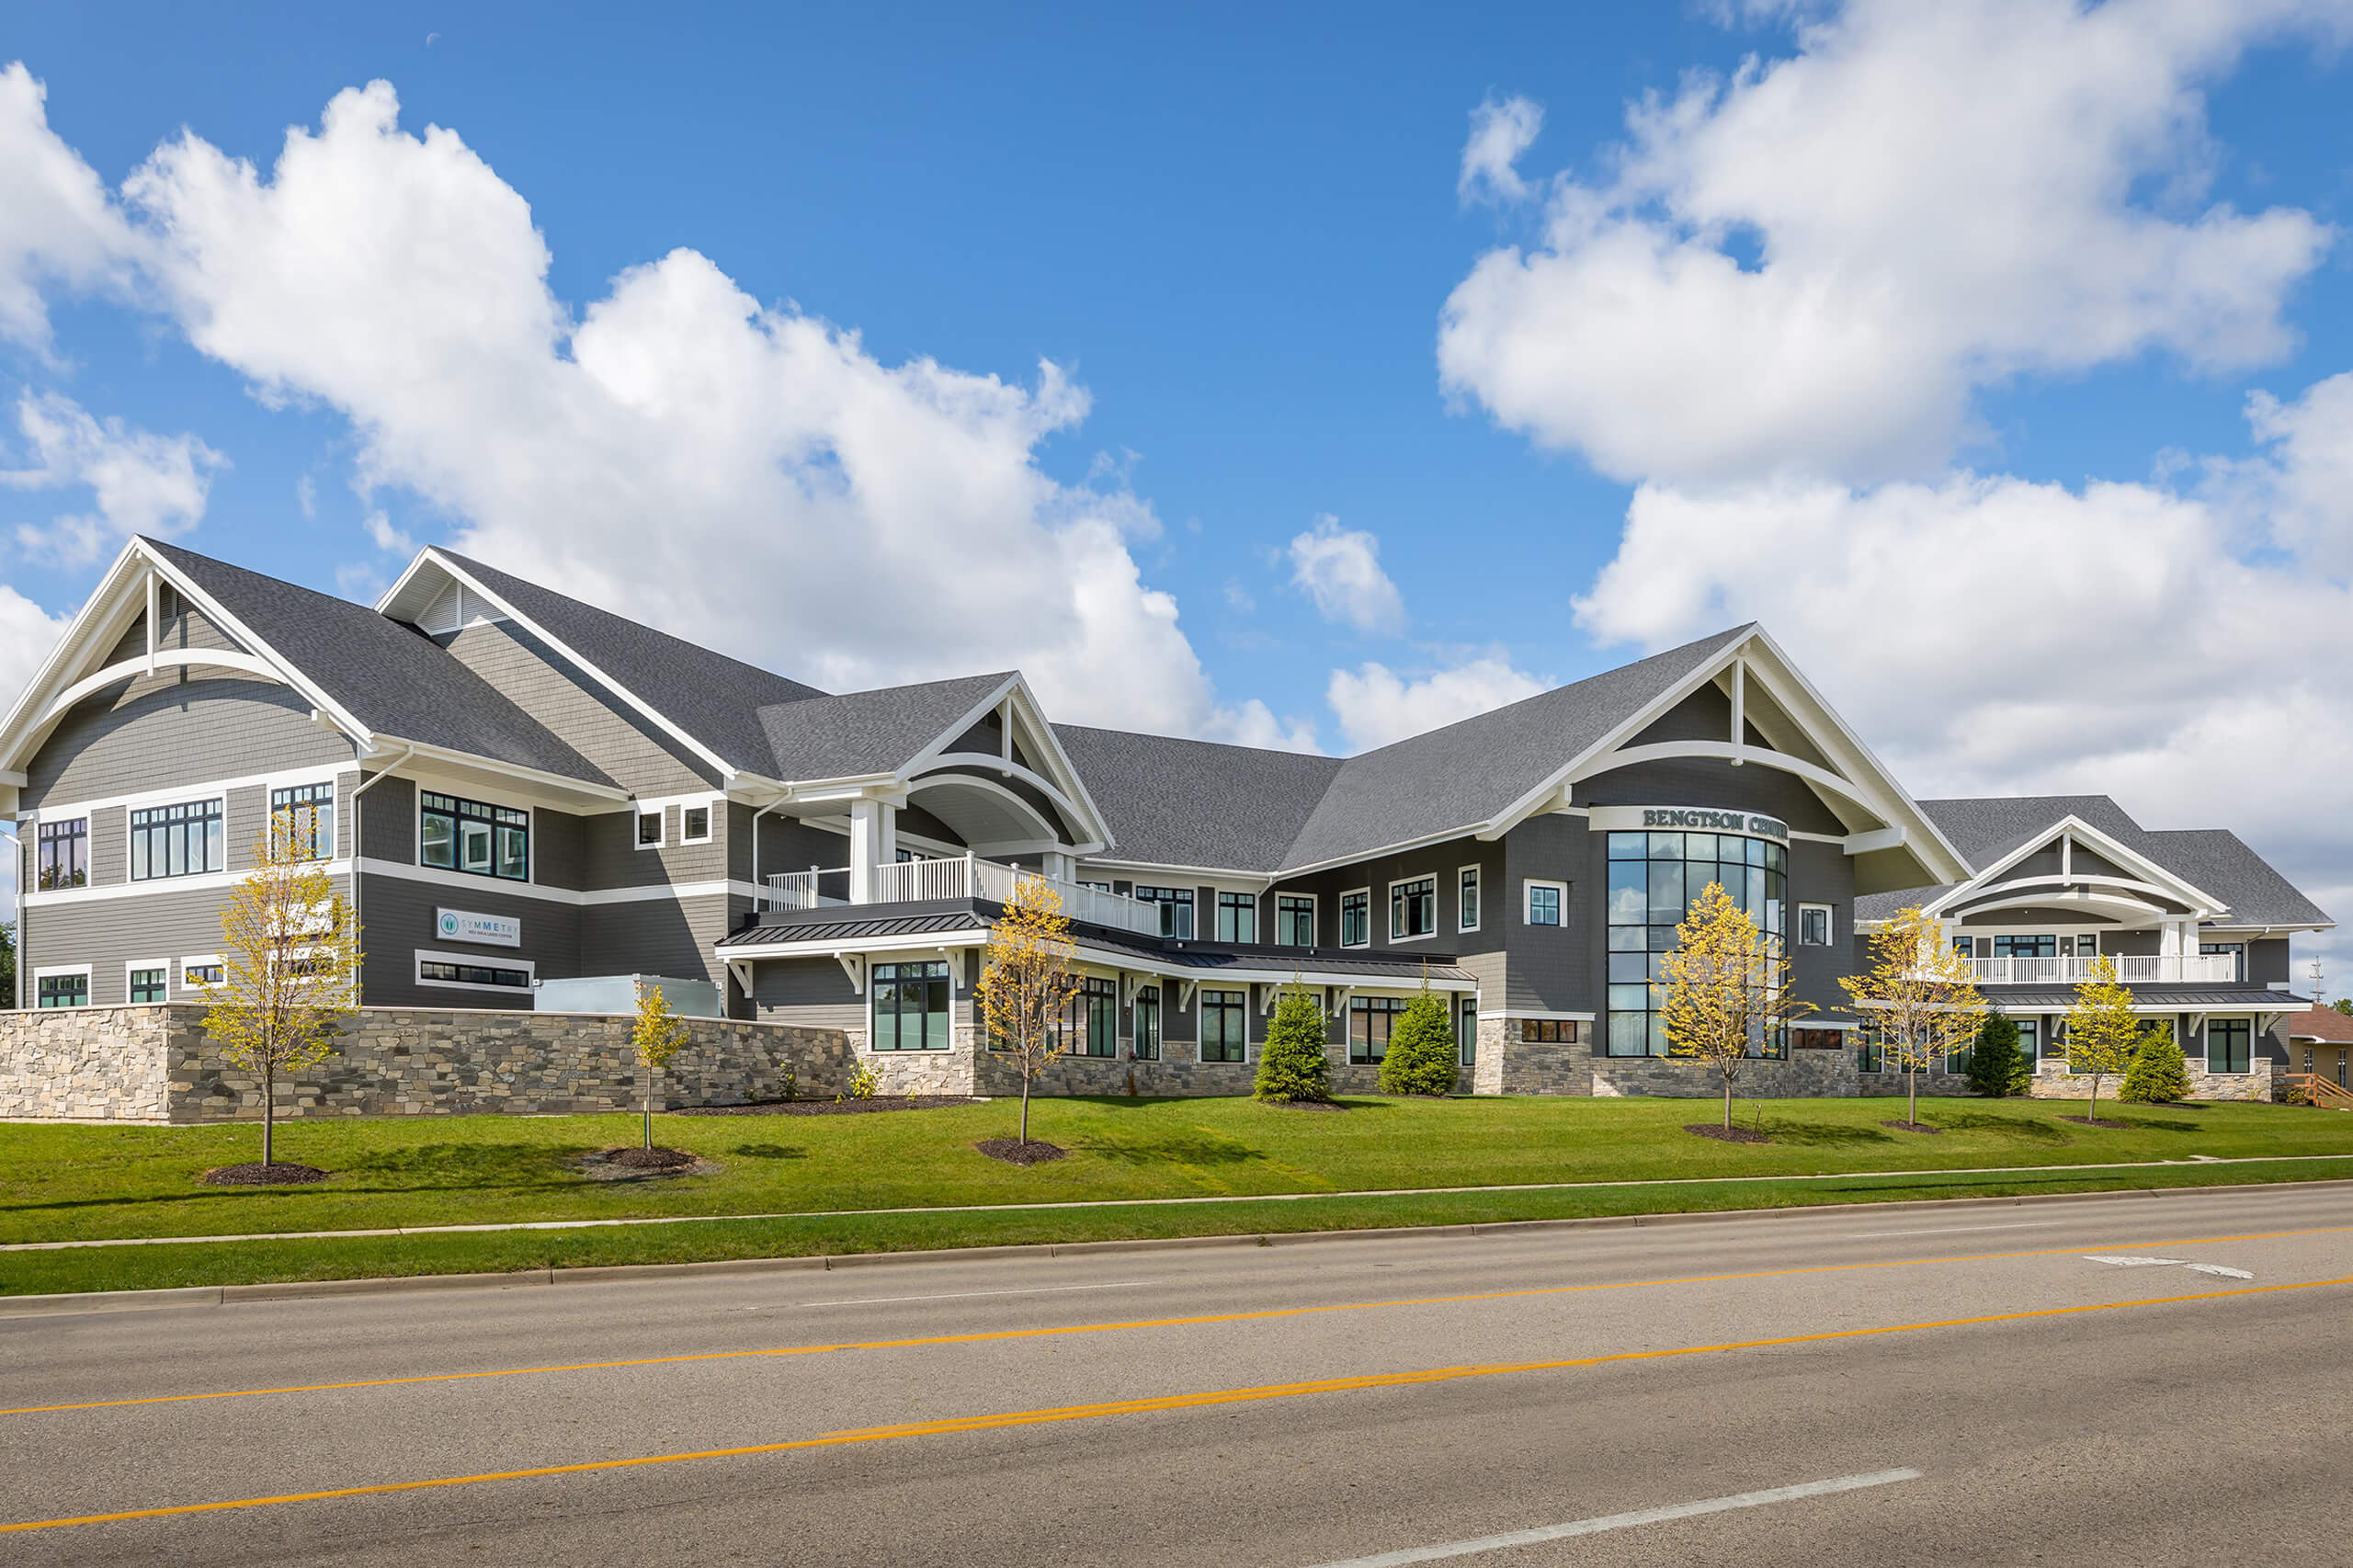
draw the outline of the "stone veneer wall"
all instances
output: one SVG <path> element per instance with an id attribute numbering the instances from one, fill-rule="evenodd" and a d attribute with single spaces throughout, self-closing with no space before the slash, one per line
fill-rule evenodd
<path id="1" fill-rule="evenodd" d="M 2237 1101 L 2271 1102 L 2276 1096 L 2273 1062 L 2260 1058 L 2254 1060 L 2247 1074 L 2210 1074 L 2203 1069 L 2203 1058 L 2188 1058 L 2189 1099 L 2195 1101 Z M 2088 1099 L 2093 1083 L 2089 1076 L 2070 1073 L 2063 1059 L 2051 1058 L 2040 1062 L 2029 1096 L 2041 1098 Z M 2109 1074 L 2101 1081 L 2100 1091 L 2103 1104 L 2120 1101 L 2122 1074 Z"/>
<path id="2" fill-rule="evenodd" d="M 1120 1037 L 1116 1058 L 1063 1055 L 1051 1062 L 1031 1088 L 1034 1096 L 1216 1096 L 1252 1094 L 1261 1045 L 1251 1043 L 1248 1060 L 1239 1062 L 1199 1062 L 1197 1041 L 1164 1040 L 1159 1060 L 1133 1060 L 1131 1038 Z M 938 1051 L 859 1051 L 860 1060 L 876 1067 L 882 1094 L 970 1094 L 1018 1096 L 1022 1084 L 1017 1068 L 1000 1054 L 975 1051 L 970 1028 L 958 1028 L 953 1049 Z M 1332 1042 L 1326 1046 L 1334 1093 L 1354 1095 L 1378 1093 L 1378 1065 L 1349 1063 L 1346 1042 Z M 1458 1070 L 1457 1092 L 1473 1092 L 1470 1069 Z"/>
<path id="3" fill-rule="evenodd" d="M 278 1085 L 280 1116 L 551 1114 L 633 1110 L 643 1093 L 628 1017 L 483 1010 L 369 1008 L 348 1020 L 334 1055 Z M 262 1114 L 259 1077 L 229 1065 L 209 1046 L 201 1006 L 171 1005 L 0 1013 L 0 1117 L 185 1123 L 256 1119 Z M 668 1108 L 779 1098 L 789 1072 L 801 1096 L 832 1095 L 847 1087 L 853 1053 L 841 1030 L 690 1017 L 688 1041 L 659 1080 L 658 1098 Z"/>

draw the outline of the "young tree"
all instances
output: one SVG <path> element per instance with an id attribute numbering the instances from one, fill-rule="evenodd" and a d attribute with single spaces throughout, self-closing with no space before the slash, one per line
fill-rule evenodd
<path id="1" fill-rule="evenodd" d="M 1254 1086 L 1255 1097 L 1265 1102 L 1321 1102 L 1330 1099 L 1330 1063 L 1327 1052 L 1328 1023 L 1319 999 L 1312 990 L 1296 981 L 1284 989 L 1268 1024 Z"/>
<path id="2" fill-rule="evenodd" d="M 2172 1029 L 2159 1023 L 2144 1027 L 2120 1091 L 2120 1100 L 2135 1103 L 2173 1104 L 2188 1098 L 2190 1085 L 2185 1055 Z"/>
<path id="3" fill-rule="evenodd" d="M 1071 1043 L 1063 1027 L 1065 1015 L 1083 990 L 1083 979 L 1070 968 L 1074 951 L 1061 895 L 1041 878 L 1021 878 L 991 930 L 983 971 L 976 991 L 990 1047 L 1010 1057 L 1023 1077 L 1019 1142 L 1029 1143 L 1030 1097 L 1034 1081 Z"/>
<path id="4" fill-rule="evenodd" d="M 1430 991 L 1426 977 L 1420 993 L 1397 1019 L 1379 1070 L 1379 1085 L 1385 1094 L 1442 1096 L 1452 1093 L 1457 1084 L 1458 1052 L 1447 1002 Z"/>
<path id="5" fill-rule="evenodd" d="M 1915 906 L 1904 909 L 1888 919 L 1872 940 L 1871 967 L 1866 974 L 1841 978 L 1840 983 L 1858 1010 L 1867 1010 L 1880 1029 L 1884 1055 L 1907 1075 L 1907 1121 L 1917 1125 L 1917 1078 L 1938 1060 L 1974 1042 L 1988 1005 L 1975 987 L 1971 964 L 1942 939 L 1938 925 Z"/>
<path id="6" fill-rule="evenodd" d="M 652 1150 L 651 1126 L 655 1082 L 688 1040 L 688 1030 L 682 1019 L 671 1013 L 661 987 L 641 983 L 631 1040 L 644 1073 L 642 1148 Z"/>
<path id="7" fill-rule="evenodd" d="M 1741 905 L 1733 902 L 1720 884 L 1712 882 L 1692 902 L 1677 933 L 1677 948 L 1662 957 L 1665 982 L 1654 983 L 1671 1055 L 1704 1061 L 1715 1069 L 1722 1080 L 1723 1127 L 1730 1129 L 1734 1082 L 1748 1060 L 1797 1013 L 1813 1009 L 1793 1000 L 1790 963 L 1778 943 L 1767 937 Z"/>
<path id="8" fill-rule="evenodd" d="M 2065 1018 L 2067 1060 L 2070 1072 L 2090 1076 L 2092 1086 L 2086 1119 L 2097 1120 L 2097 1098 L 2103 1077 L 2125 1072 L 2139 1043 L 2142 1023 L 2133 1011 L 2133 995 L 2130 989 L 2118 982 L 2113 957 L 2103 953 L 2094 960 L 2086 980 L 2077 987 L 2076 1000 Z"/>
<path id="9" fill-rule="evenodd" d="M 1967 1075 L 1972 1092 L 1986 1097 L 2002 1097 L 2018 1091 L 2023 1066 L 2019 1047 L 2019 1032 L 2016 1023 L 1995 1007 L 1984 1016 L 1978 1029 Z"/>
<path id="10" fill-rule="evenodd" d="M 332 1052 L 338 1026 L 355 1009 L 361 953 L 356 915 L 318 858 L 309 825 L 277 813 L 256 843 L 254 869 L 236 884 L 222 914 L 223 977 L 205 1017 L 210 1043 L 233 1064 L 261 1074 L 264 1091 L 263 1165 L 274 1164 L 274 1100 L 277 1076 L 314 1065 Z"/>
<path id="11" fill-rule="evenodd" d="M 2348 1016 L 2353 1016 L 2353 997 L 2341 997 L 2329 1005 L 2336 1010 Z"/>

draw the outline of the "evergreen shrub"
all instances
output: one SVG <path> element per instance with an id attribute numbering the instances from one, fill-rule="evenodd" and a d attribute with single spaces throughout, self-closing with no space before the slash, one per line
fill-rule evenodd
<path id="1" fill-rule="evenodd" d="M 2170 1029 L 2154 1028 L 2144 1031 L 2126 1073 L 2120 1097 L 2128 1103 L 2171 1104 L 2187 1098 L 2190 1086 L 2184 1052 Z"/>
<path id="2" fill-rule="evenodd" d="M 1397 1095 L 1442 1096 L 1452 1094 L 1457 1084 L 1457 1046 L 1447 1003 L 1426 988 L 1397 1020 L 1380 1069 L 1379 1085 L 1383 1093 Z"/>
<path id="3" fill-rule="evenodd" d="M 1265 1102 L 1321 1102 L 1330 1099 L 1330 1064 L 1326 1048 L 1328 1026 L 1322 1006 L 1313 994 L 1302 988 L 1285 989 L 1268 1024 L 1255 1080 L 1255 1097 Z"/>

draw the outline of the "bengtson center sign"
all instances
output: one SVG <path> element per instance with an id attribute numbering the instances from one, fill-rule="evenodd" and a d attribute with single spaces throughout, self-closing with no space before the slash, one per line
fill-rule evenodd
<path id="1" fill-rule="evenodd" d="M 1674 806 L 1614 806 L 1592 808 L 1588 814 L 1588 830 L 1599 832 L 1647 830 L 1732 833 L 1788 842 L 1790 833 L 1786 824 L 1768 815 L 1724 809 Z"/>

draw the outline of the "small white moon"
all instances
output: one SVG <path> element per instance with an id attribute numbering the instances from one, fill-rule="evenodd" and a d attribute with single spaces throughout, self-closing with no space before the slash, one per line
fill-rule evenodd
<path id="1" fill-rule="evenodd" d="M 438 38 L 439 36 L 438 32 L 431 32 L 426 36 L 426 46 L 430 48 Z"/>

